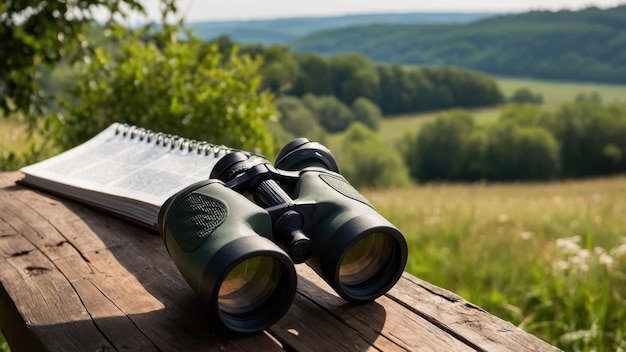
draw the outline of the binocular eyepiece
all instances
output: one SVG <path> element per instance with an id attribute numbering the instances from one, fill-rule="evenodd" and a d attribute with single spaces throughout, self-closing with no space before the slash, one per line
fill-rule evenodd
<path id="1" fill-rule="evenodd" d="M 168 251 L 183 276 L 207 306 L 214 325 L 231 331 L 248 333 L 261 331 L 275 323 L 287 312 L 295 297 L 297 276 L 293 264 L 307 262 L 342 298 L 355 303 L 369 302 L 386 293 L 400 278 L 407 260 L 407 244 L 400 231 L 379 214 L 367 200 L 342 177 L 330 151 L 322 145 L 302 138 L 289 143 L 279 152 L 274 166 L 264 157 L 235 152 L 222 157 L 214 167 L 209 180 L 198 182 L 172 196 L 160 209 L 158 225 Z"/>

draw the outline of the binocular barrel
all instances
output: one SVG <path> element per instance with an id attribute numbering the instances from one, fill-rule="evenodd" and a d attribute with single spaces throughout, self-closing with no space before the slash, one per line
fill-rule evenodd
<path id="1" fill-rule="evenodd" d="M 313 244 L 313 251 L 307 263 L 343 298 L 354 303 L 360 303 L 372 301 L 387 292 L 399 279 L 404 269 L 407 258 L 407 247 L 406 242 L 400 231 L 379 214 L 341 175 L 326 170 L 304 170 L 294 192 L 295 202 L 314 202 L 316 206 L 312 216 L 302 229 L 309 236 Z"/>
<path id="2" fill-rule="evenodd" d="M 287 312 L 295 297 L 297 276 L 292 261 L 273 241 L 270 215 L 243 196 L 225 187 L 221 181 L 209 180 L 192 185 L 171 198 L 162 207 L 159 216 L 159 229 L 164 239 L 167 250 L 183 276 L 198 295 L 211 314 L 211 321 L 215 327 L 237 332 L 248 333 L 261 331 L 275 323 Z"/>
<path id="3" fill-rule="evenodd" d="M 339 169 L 330 151 L 323 145 L 301 138 L 289 143 L 279 152 L 275 164 L 278 170 L 299 171 L 299 177 L 291 194 L 296 204 L 315 204 L 314 210 L 305 223 L 303 231 L 308 234 L 314 244 L 312 254 L 307 262 L 342 298 L 355 303 L 362 303 L 372 301 L 387 292 L 398 281 L 404 270 L 408 255 L 407 243 L 400 231 L 375 210 L 373 206 L 339 173 Z"/>
<path id="4" fill-rule="evenodd" d="M 408 256 L 407 243 L 400 231 L 390 223 L 342 176 L 330 151 L 320 144 L 301 138 L 286 145 L 279 153 L 274 167 L 266 159 L 237 152 L 224 156 L 213 168 L 210 179 L 190 186 L 168 199 L 159 212 L 159 228 L 169 253 L 183 276 L 207 306 L 216 325 L 236 332 L 259 332 L 276 322 L 288 311 L 296 293 L 296 277 L 294 263 L 306 262 L 344 299 L 356 303 L 370 302 L 390 290 L 402 275 Z"/>

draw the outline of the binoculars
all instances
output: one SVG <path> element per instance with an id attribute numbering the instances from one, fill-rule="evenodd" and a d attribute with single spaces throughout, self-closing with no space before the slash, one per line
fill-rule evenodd
<path id="1" fill-rule="evenodd" d="M 340 175 L 338 167 L 330 151 L 321 144 L 301 138 L 288 143 L 278 154 L 274 166 L 264 157 L 236 151 L 223 156 L 213 168 L 209 179 L 193 184 L 169 198 L 160 209 L 158 227 L 170 255 L 183 276 L 209 310 L 211 325 L 228 331 L 246 333 L 259 332 L 274 324 L 287 312 L 295 297 L 297 276 L 294 265 L 305 262 L 345 300 L 355 303 L 369 302 L 386 293 L 399 279 L 407 262 L 407 243 L 401 232 L 376 211 L 370 203 Z"/>

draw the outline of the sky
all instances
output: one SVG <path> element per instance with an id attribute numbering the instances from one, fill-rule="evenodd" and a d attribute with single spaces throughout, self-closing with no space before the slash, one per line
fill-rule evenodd
<path id="1" fill-rule="evenodd" d="M 266 19 L 286 17 L 304 17 L 337 16 L 352 14 L 377 13 L 438 12 L 492 12 L 496 13 L 513 12 L 523 12 L 533 10 L 558 10 L 563 9 L 576 10 L 592 6 L 603 8 L 615 7 L 621 4 L 626 4 L 626 0 L 464 0 L 439 0 L 435 1 L 415 0 L 315 0 L 308 1 L 298 0 L 220 0 L 216 1 L 204 0 L 177 0 L 179 11 L 184 17 L 187 22 L 191 22 L 207 20 L 235 20 Z M 158 2 L 153 0 L 147 4 L 155 4 Z"/>

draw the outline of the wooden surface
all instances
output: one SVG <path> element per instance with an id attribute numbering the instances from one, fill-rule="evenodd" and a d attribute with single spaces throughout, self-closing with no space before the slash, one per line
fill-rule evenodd
<path id="1" fill-rule="evenodd" d="M 21 173 L 0 173 L 0 327 L 13 351 L 78 351 L 149 350 L 220 351 L 224 350 L 303 351 L 404 351 L 556 351 L 554 347 L 453 294 L 405 273 L 397 285 L 387 294 L 367 305 L 351 305 L 342 300 L 305 264 L 298 265 L 298 294 L 288 313 L 266 332 L 244 337 L 222 337 L 207 329 L 205 313 L 200 310 L 196 296 L 183 279 L 170 259 L 158 235 L 83 206 L 15 185 Z"/>

